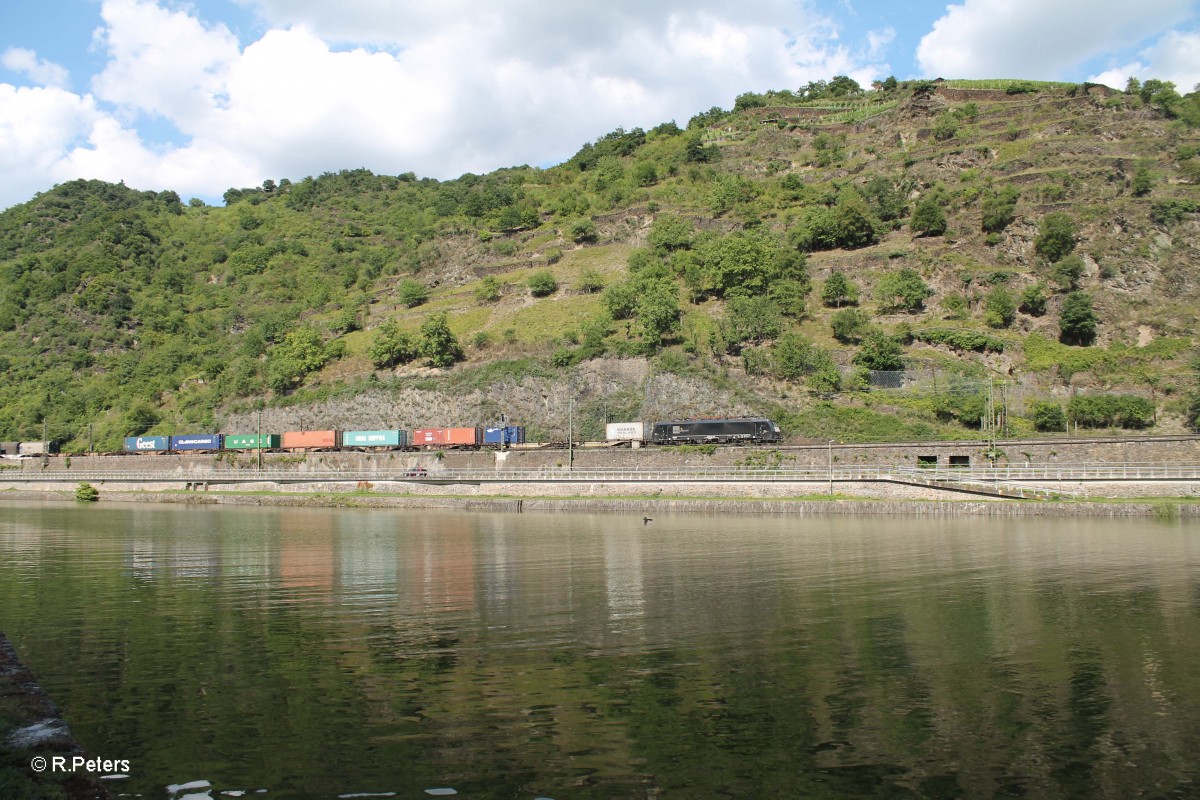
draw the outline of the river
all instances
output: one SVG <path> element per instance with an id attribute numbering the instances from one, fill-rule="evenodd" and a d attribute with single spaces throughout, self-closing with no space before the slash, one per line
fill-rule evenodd
<path id="1" fill-rule="evenodd" d="M 112 781 L 115 792 L 152 797 L 343 798 L 353 796 L 500 798 L 1156 798 L 1200 796 L 1200 524 L 1195 521 L 877 517 L 642 516 L 11 503 L 0 506 L 0 627 L 60 706 L 78 739 L 97 757 L 130 761 L 129 778 Z"/>

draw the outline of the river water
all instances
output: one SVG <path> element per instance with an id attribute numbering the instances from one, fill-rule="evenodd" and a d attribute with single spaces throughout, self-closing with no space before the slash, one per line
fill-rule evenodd
<path id="1" fill-rule="evenodd" d="M 150 797 L 344 798 L 350 796 L 501 798 L 1068 798 L 1200 797 L 1200 525 L 1188 521 L 855 517 L 664 516 L 484 514 L 379 510 L 9 504 L 0 506 L 0 626 L 64 711 L 78 738 L 95 756 L 131 761 L 130 777 L 112 783 L 117 792 Z"/>

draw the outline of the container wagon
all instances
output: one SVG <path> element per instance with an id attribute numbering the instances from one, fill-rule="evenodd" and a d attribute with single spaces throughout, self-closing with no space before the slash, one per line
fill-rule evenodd
<path id="1" fill-rule="evenodd" d="M 342 442 L 341 431 L 325 430 L 323 431 L 295 431 L 283 432 L 281 449 L 288 450 L 329 450 L 338 449 Z"/>
<path id="2" fill-rule="evenodd" d="M 373 431 L 345 431 L 342 435 L 342 447 L 347 448 L 399 448 L 408 446 L 410 440 L 406 430 L 375 430 Z"/>
<path id="3" fill-rule="evenodd" d="M 169 437 L 163 436 L 141 436 L 139 437 L 126 437 L 124 440 L 124 445 L 123 449 L 127 452 L 135 452 L 142 453 L 146 452 L 157 453 L 163 453 L 170 450 L 170 442 Z"/>
<path id="4" fill-rule="evenodd" d="M 9 456 L 15 456 L 19 455 L 19 442 L 0 442 L 0 455 Z"/>
<path id="5" fill-rule="evenodd" d="M 281 441 L 279 434 L 226 434 L 223 438 L 223 450 L 279 449 Z"/>
<path id="6" fill-rule="evenodd" d="M 504 427 L 488 427 L 484 429 L 483 444 L 507 446 L 526 443 L 525 426 L 506 426 Z"/>
<path id="7" fill-rule="evenodd" d="M 220 451 L 222 443 L 222 434 L 216 433 L 214 434 L 198 434 L 176 435 L 170 437 L 170 450 L 179 452 L 186 451 L 191 452 Z"/>
<path id="8" fill-rule="evenodd" d="M 418 447 L 479 447 L 483 441 L 483 428 L 435 428 L 417 429 L 413 430 L 412 445 Z"/>
<path id="9" fill-rule="evenodd" d="M 647 425 L 643 422 L 619 422 L 606 424 L 605 440 L 609 442 L 625 442 L 642 444 L 647 440 Z"/>
<path id="10" fill-rule="evenodd" d="M 783 439 L 778 427 L 773 421 L 763 418 L 737 418 L 735 419 L 717 419 L 689 420 L 654 423 L 652 431 L 652 442 L 656 444 L 689 444 L 735 442 L 778 442 Z"/>

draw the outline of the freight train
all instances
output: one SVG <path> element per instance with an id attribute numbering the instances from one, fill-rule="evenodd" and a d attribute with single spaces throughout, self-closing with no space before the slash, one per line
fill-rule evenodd
<path id="1" fill-rule="evenodd" d="M 291 431 L 280 434 L 201 434 L 129 437 L 125 439 L 123 451 L 127 453 L 166 453 L 262 450 L 290 452 L 446 449 L 499 449 L 526 446 L 526 433 L 523 425 L 493 427 L 419 428 L 413 430 Z M 670 445 L 719 443 L 738 444 L 778 443 L 783 439 L 779 426 L 767 418 L 719 418 L 653 422 L 623 422 L 606 424 L 605 443 L 612 446 Z"/>

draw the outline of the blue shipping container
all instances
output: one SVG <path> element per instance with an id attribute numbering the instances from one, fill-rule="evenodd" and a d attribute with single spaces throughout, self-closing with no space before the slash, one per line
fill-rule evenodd
<path id="1" fill-rule="evenodd" d="M 199 450 L 219 450 L 221 446 L 221 434 L 192 434 L 190 435 L 179 435 L 170 437 L 170 449 L 174 451 Z"/>
<path id="2" fill-rule="evenodd" d="M 169 450 L 169 441 L 168 437 L 162 436 L 149 436 L 147 437 L 126 437 L 124 441 L 124 450 L 132 452 L 144 452 L 165 451 Z"/>
<path id="3" fill-rule="evenodd" d="M 506 427 L 490 427 L 485 429 L 484 434 L 484 444 L 503 444 L 508 445 L 525 443 L 525 426 L 508 426 Z"/>
<path id="4" fill-rule="evenodd" d="M 408 442 L 407 430 L 380 430 L 378 431 L 343 431 L 342 444 L 345 447 L 407 446 Z"/>

